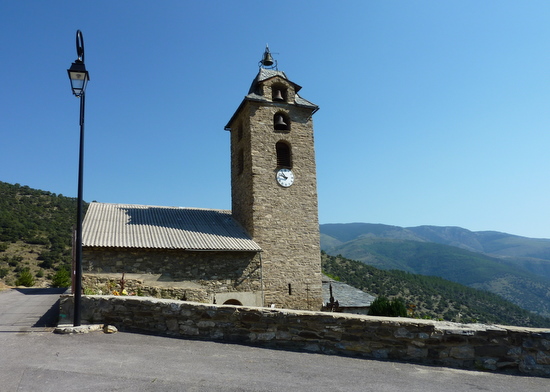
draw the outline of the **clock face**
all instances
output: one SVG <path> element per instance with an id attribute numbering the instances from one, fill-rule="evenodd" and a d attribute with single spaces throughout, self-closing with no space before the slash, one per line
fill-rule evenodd
<path id="1" fill-rule="evenodd" d="M 285 168 L 278 170 L 276 177 L 277 181 L 281 186 L 285 187 L 289 187 L 293 184 L 294 180 L 294 176 L 293 172 L 289 169 L 283 169 Z"/>

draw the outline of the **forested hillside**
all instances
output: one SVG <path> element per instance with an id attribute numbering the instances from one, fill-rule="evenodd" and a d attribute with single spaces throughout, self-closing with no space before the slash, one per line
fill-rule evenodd
<path id="1" fill-rule="evenodd" d="M 46 191 L 38 190 L 17 184 L 13 185 L 0 181 L 0 279 L 7 285 L 30 283 L 30 276 L 36 286 L 46 286 L 52 284 L 52 279 L 56 276 L 56 272 L 62 269 L 68 270 L 71 260 L 71 233 L 76 221 L 76 199 L 67 197 Z M 21 282 L 21 276 L 27 276 L 26 282 Z"/>
<path id="2" fill-rule="evenodd" d="M 538 327 L 550 327 L 550 319 L 542 317 L 521 308 L 492 293 L 471 288 L 438 277 L 417 275 L 402 271 L 393 270 L 387 271 L 378 269 L 358 261 L 352 260 L 339 256 L 330 256 L 322 251 L 322 266 L 325 273 L 333 278 L 344 282 L 371 294 L 391 298 L 401 298 L 407 305 L 412 316 L 420 318 L 426 318 L 469 323 L 473 322 Z"/>
<path id="3" fill-rule="evenodd" d="M 527 258 L 523 255 L 534 254 L 542 256 L 549 240 L 532 239 L 494 232 L 482 232 L 474 233 L 462 228 L 425 226 L 414 228 L 402 228 L 393 226 L 356 223 L 354 224 L 343 224 L 321 225 L 321 247 L 329 254 L 338 255 L 386 270 L 392 269 L 430 276 L 436 276 L 478 289 L 482 289 L 497 294 L 523 308 L 547 317 L 550 316 L 550 279 L 545 272 L 550 270 L 550 260 Z M 477 252 L 469 249 L 483 249 L 487 252 Z M 521 253 L 522 257 L 510 256 Z M 499 252 L 487 254 L 489 251 Z M 509 256 L 502 256 L 506 252 Z"/>

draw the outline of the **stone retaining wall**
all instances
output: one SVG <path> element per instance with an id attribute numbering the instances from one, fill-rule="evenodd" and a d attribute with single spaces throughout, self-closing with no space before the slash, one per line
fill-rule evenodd
<path id="1" fill-rule="evenodd" d="M 253 307 L 223 306 L 143 297 L 95 296 L 82 296 L 82 319 L 92 323 L 105 323 L 114 325 L 120 330 L 145 332 L 180 337 L 241 343 L 261 346 L 377 359 L 405 361 L 458 368 L 497 371 L 506 371 L 528 375 L 550 377 L 550 329 L 541 329 L 473 324 L 462 324 L 402 318 L 377 317 L 336 313 L 301 311 Z M 72 318 L 73 296 L 63 296 L 61 302 L 61 323 L 66 322 Z"/>

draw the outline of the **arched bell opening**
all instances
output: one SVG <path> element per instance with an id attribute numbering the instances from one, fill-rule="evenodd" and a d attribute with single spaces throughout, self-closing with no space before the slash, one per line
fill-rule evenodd
<path id="1" fill-rule="evenodd" d="M 274 130 L 279 131 L 290 131 L 290 120 L 286 114 L 281 112 L 279 112 L 274 115 L 273 121 L 274 123 Z"/>
<path id="2" fill-rule="evenodd" d="M 272 97 L 272 101 L 277 102 L 287 102 L 287 87 L 281 84 L 275 84 L 271 87 Z"/>

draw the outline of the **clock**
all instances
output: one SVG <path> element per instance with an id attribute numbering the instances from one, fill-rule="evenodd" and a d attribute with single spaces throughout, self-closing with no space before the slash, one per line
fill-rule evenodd
<path id="1" fill-rule="evenodd" d="M 281 186 L 285 187 L 289 187 L 293 184 L 294 180 L 294 175 L 292 171 L 289 169 L 283 168 L 277 171 L 276 177 L 277 181 Z"/>

